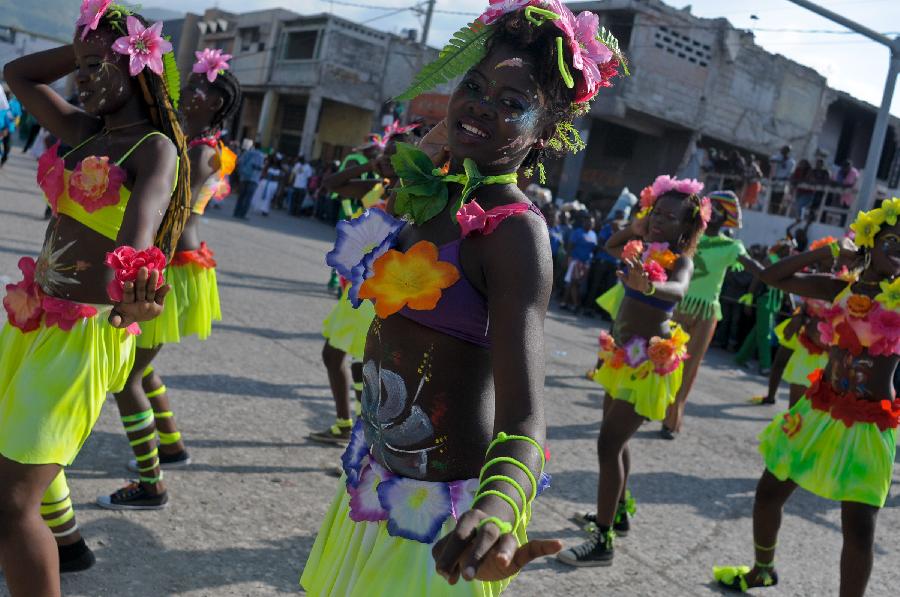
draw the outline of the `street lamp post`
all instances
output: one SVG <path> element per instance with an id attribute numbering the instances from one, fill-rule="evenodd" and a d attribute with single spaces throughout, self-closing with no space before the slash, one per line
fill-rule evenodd
<path id="1" fill-rule="evenodd" d="M 888 47 L 891 53 L 888 73 L 881 105 L 876 120 L 868 151 L 857 200 L 855 205 L 857 209 L 869 209 L 874 201 L 874 192 L 878 167 L 886 137 L 891 104 L 900 66 L 900 36 L 892 39 L 845 17 L 807 0 L 787 0 L 835 22 Z"/>

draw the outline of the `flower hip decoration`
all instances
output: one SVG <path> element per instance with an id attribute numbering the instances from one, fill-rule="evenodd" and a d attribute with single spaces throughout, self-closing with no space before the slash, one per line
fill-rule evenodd
<path id="1" fill-rule="evenodd" d="M 80 14 L 75 27 L 83 27 L 81 34 L 81 40 L 84 41 L 89 33 L 97 29 L 102 18 L 112 4 L 114 0 L 82 0 L 80 10 Z"/>
<path id="2" fill-rule="evenodd" d="M 354 307 L 359 307 L 361 300 L 358 295 L 361 286 L 374 272 L 373 268 L 375 261 L 384 255 L 395 243 L 398 235 L 405 225 L 403 221 L 396 219 L 380 209 L 369 209 L 357 218 L 340 222 L 337 226 L 337 236 L 333 250 L 326 255 L 326 263 L 351 283 L 349 297 Z"/>
<path id="3" fill-rule="evenodd" d="M 230 68 L 228 61 L 232 59 L 232 55 L 223 53 L 222 49 L 217 49 L 205 48 L 204 50 L 195 52 L 196 61 L 192 69 L 192 73 L 205 74 L 210 83 L 214 82 L 218 76 Z"/>
<path id="4" fill-rule="evenodd" d="M 3 300 L 3 305 L 7 313 L 9 323 L 24 333 L 35 330 L 39 327 L 43 313 L 42 306 L 43 293 L 40 288 L 35 282 L 34 278 L 36 266 L 34 259 L 27 257 L 23 257 L 18 261 L 18 266 L 24 277 L 19 283 L 6 285 L 6 294 Z"/>
<path id="5" fill-rule="evenodd" d="M 162 22 L 157 22 L 147 28 L 134 16 L 129 15 L 126 19 L 127 35 L 119 38 L 114 42 L 112 48 L 118 53 L 129 56 L 129 71 L 131 76 L 137 76 L 144 68 L 148 68 L 155 74 L 163 76 L 164 70 L 162 57 L 173 50 L 172 44 L 161 36 L 162 28 Z"/>
<path id="6" fill-rule="evenodd" d="M 124 283 L 136 281 L 140 268 L 146 268 L 150 272 L 156 271 L 160 273 L 156 288 L 160 288 L 164 283 L 163 270 L 166 266 L 166 259 L 162 251 L 155 247 L 139 251 L 129 246 L 121 246 L 106 255 L 105 264 L 113 270 L 114 278 L 107 287 L 108 297 L 115 302 L 120 302 L 123 298 Z"/>
<path id="7" fill-rule="evenodd" d="M 358 297 L 374 299 L 376 314 L 381 318 L 385 318 L 407 307 L 414 310 L 433 310 L 442 296 L 442 291 L 454 285 L 459 279 L 460 273 L 452 264 L 440 261 L 438 249 L 434 244 L 427 241 L 420 241 L 404 253 L 390 249 L 374 262 L 373 275 L 363 283 Z"/>
<path id="8" fill-rule="evenodd" d="M 61 143 L 57 141 L 54 145 L 47 149 L 38 160 L 37 177 L 37 183 L 44 193 L 53 214 L 57 216 L 58 202 L 65 189 L 65 167 L 64 160 L 57 154 Z"/>
<path id="9" fill-rule="evenodd" d="M 127 177 L 126 171 L 110 161 L 108 157 L 90 156 L 78 163 L 71 175 L 69 181 L 69 193 L 73 201 L 81 205 L 89 214 L 104 207 L 117 204 L 119 200 L 119 191 Z"/>
<path id="10" fill-rule="evenodd" d="M 620 369 L 626 366 L 633 370 L 633 375 L 637 378 L 643 378 L 652 371 L 659 375 L 666 375 L 675 371 L 683 361 L 688 358 L 686 345 L 690 337 L 678 326 L 673 326 L 671 338 L 652 337 L 649 341 L 639 336 L 633 336 L 623 346 L 619 346 L 608 332 L 601 332 L 599 357 L 609 366 L 614 369 Z"/>

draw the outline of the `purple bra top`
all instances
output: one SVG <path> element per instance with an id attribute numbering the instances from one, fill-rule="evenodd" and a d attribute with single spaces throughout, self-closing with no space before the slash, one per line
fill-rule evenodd
<path id="1" fill-rule="evenodd" d="M 439 260 L 454 265 L 460 273 L 459 280 L 452 286 L 444 290 L 436 308 L 428 311 L 413 310 L 406 307 L 401 310 L 399 314 L 426 327 L 484 348 L 490 348 L 489 329 L 489 316 L 487 300 L 468 280 L 462 270 L 460 263 L 460 248 L 463 237 L 439 247 Z M 509 216 L 530 211 L 543 219 L 543 215 L 535 205 L 529 203 L 527 207 L 514 213 L 508 210 L 500 217 L 504 219 Z M 485 228 L 492 231 L 500 224 L 496 220 Z M 486 212 L 490 215 L 494 210 Z"/>

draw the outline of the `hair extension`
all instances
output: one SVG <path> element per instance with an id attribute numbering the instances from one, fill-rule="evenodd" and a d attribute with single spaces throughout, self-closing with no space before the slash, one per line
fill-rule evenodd
<path id="1" fill-rule="evenodd" d="M 229 71 L 226 70 L 219 73 L 215 81 L 211 84 L 212 88 L 222 95 L 223 99 L 223 106 L 212 116 L 210 127 L 211 130 L 220 130 L 238 111 L 242 102 L 242 92 L 240 84 L 235 76 Z"/>

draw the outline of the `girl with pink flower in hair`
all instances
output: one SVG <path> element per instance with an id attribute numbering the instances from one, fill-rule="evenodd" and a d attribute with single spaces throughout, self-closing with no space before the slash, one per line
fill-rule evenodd
<path id="1" fill-rule="evenodd" d="M 40 158 L 37 180 L 53 213 L 38 260 L 25 257 L 20 262 L 24 280 L 7 286 L 3 304 L 8 320 L 0 332 L 0 563 L 13 596 L 60 595 L 59 573 L 87 568 L 95 559 L 79 534 L 62 469 L 71 464 L 96 421 L 107 392 L 123 390 L 134 359 L 134 336 L 140 324 L 160 315 L 168 288 L 161 272 L 174 251 L 190 209 L 186 145 L 173 108 L 174 81 L 165 79 L 164 62 L 175 64 L 162 56 L 172 48 L 160 35 L 161 24 L 152 25 L 109 0 L 83 0 L 74 43 L 14 60 L 5 67 L 4 78 L 25 106 L 51 134 L 74 149 L 62 156 L 57 142 Z M 138 414 L 150 407 L 144 404 L 128 415 L 131 443 L 146 445 L 142 461 L 148 466 L 156 460 L 155 432 Z M 83 108 L 75 108 L 54 92 L 49 84 L 73 74 Z M 164 494 L 156 466 L 142 469 L 147 493 Z"/>
<path id="2" fill-rule="evenodd" d="M 618 273 L 621 283 L 612 313 L 614 320 L 612 333 L 600 332 L 600 367 L 593 372 L 593 379 L 605 388 L 604 414 L 598 441 L 599 473 L 597 511 L 579 517 L 579 523 L 588 523 L 591 537 L 582 544 L 558 553 L 558 560 L 573 566 L 608 566 L 613 562 L 615 534 L 626 535 L 630 528 L 629 515 L 633 513 L 634 502 L 626 488 L 630 465 L 628 441 L 646 420 L 663 420 L 681 384 L 689 336 L 672 318 L 675 307 L 685 297 L 694 268 L 692 258 L 700 237 L 710 220 L 712 207 L 708 198 L 701 198 L 702 183 L 661 176 L 641 193 L 641 210 L 631 226 L 613 234 L 606 243 L 606 251 L 622 260 L 624 268 Z"/>
<path id="3" fill-rule="evenodd" d="M 482 18 L 457 32 L 449 49 L 417 76 L 411 89 L 397 97 L 402 102 L 461 75 L 461 80 L 449 100 L 446 119 L 425 136 L 419 148 L 399 142 L 391 162 L 399 180 L 382 215 L 369 214 L 341 224 L 329 261 L 350 283 L 348 298 L 355 305 L 368 298 L 376 311 L 363 351 L 362 408 L 342 458 L 344 475 L 327 511 L 299 582 L 308 594 L 344 596 L 392 595 L 479 596 L 500 594 L 523 566 L 562 547 L 557 541 L 527 539 L 533 502 L 548 485 L 542 391 L 544 379 L 543 325 L 552 285 L 552 265 L 546 224 L 539 211 L 517 187 L 520 170 L 538 170 L 543 159 L 581 146 L 572 122 L 621 64 L 615 39 L 598 25 L 596 14 L 574 15 L 555 0 L 494 2 Z"/>

